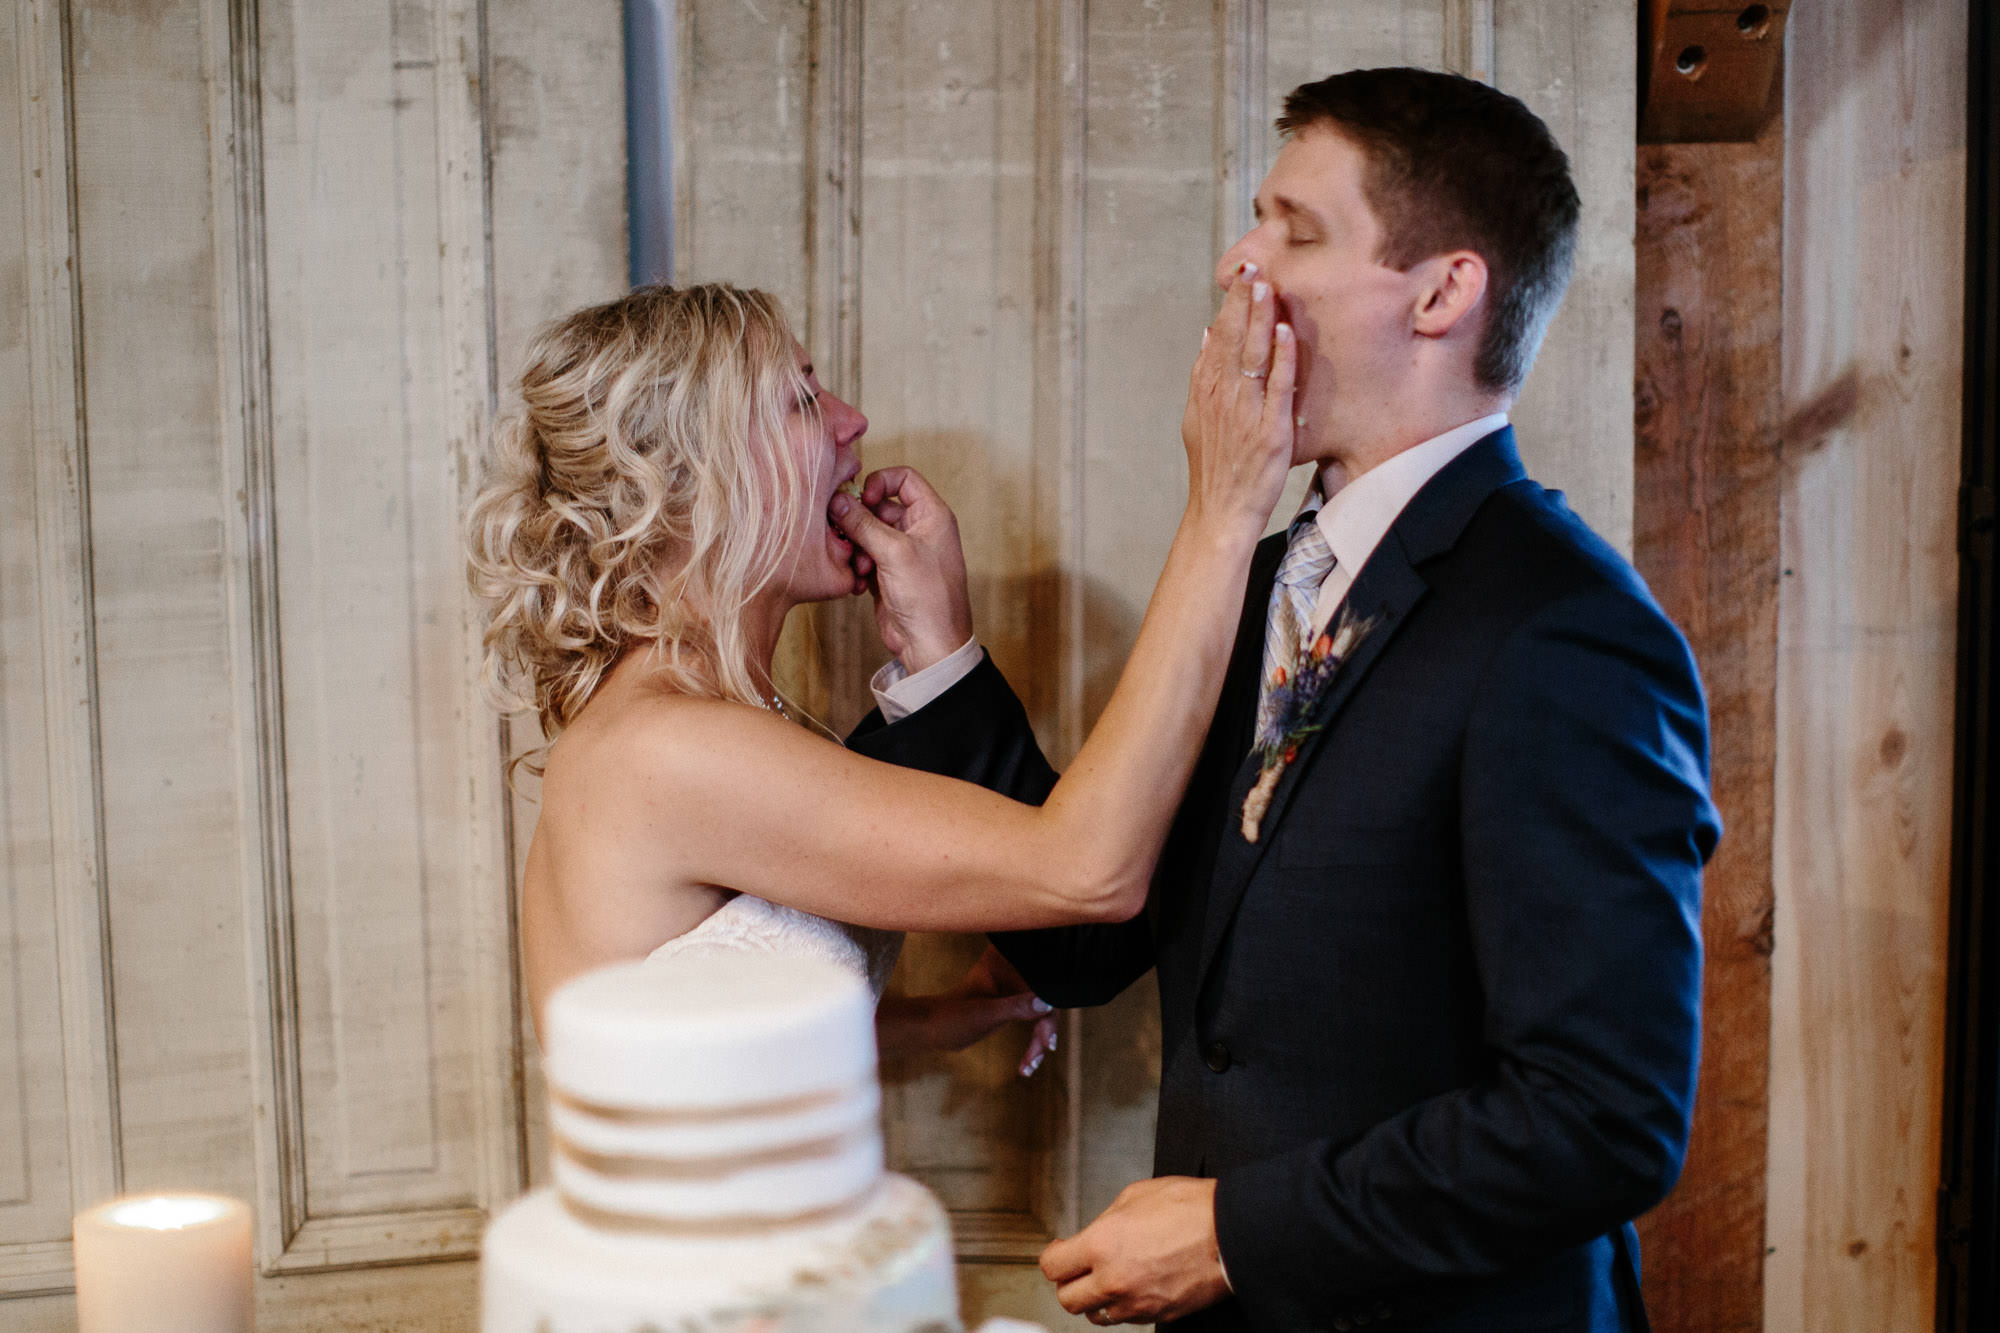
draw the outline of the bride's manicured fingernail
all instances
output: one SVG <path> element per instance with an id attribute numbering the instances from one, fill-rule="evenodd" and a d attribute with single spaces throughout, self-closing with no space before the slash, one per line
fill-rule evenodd
<path id="1" fill-rule="evenodd" d="M 836 493 L 832 498 L 829 506 L 832 513 L 837 516 L 845 516 L 852 504 L 851 498 L 844 493 Z"/>
<path id="2" fill-rule="evenodd" d="M 1038 996 L 1034 998 L 1032 1007 L 1035 1013 L 1040 1014 L 1045 1014 L 1051 1012 L 1054 1007 Z"/>
<path id="3" fill-rule="evenodd" d="M 1059 1040 L 1059 1032 L 1051 1032 L 1048 1039 L 1047 1046 L 1047 1050 L 1052 1052 L 1057 1048 Z"/>
<path id="4" fill-rule="evenodd" d="M 1257 265 L 1253 262 L 1247 260 L 1242 263 L 1239 271 L 1242 276 L 1247 277 L 1254 277 L 1259 270 Z"/>
<path id="5" fill-rule="evenodd" d="M 1202 345 L 1204 349 L 1209 338 L 1209 329 L 1205 326 L 1202 333 Z"/>
<path id="6" fill-rule="evenodd" d="M 1252 296 L 1254 301 L 1261 302 L 1268 298 L 1270 290 L 1269 283 L 1262 281 L 1258 281 L 1253 285 Z"/>
<path id="7" fill-rule="evenodd" d="M 1281 322 L 1276 326 L 1276 335 L 1279 340 L 1285 342 L 1290 342 L 1294 336 L 1294 331 L 1289 324 Z"/>

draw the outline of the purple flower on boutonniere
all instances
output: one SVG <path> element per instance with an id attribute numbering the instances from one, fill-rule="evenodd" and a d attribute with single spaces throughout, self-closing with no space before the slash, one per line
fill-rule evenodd
<path id="1" fill-rule="evenodd" d="M 1325 725 L 1316 712 L 1320 697 L 1362 638 L 1374 627 L 1374 620 L 1356 620 L 1344 606 L 1336 625 L 1302 649 L 1293 667 L 1275 667 L 1268 708 L 1260 711 L 1260 726 L 1253 746 L 1263 757 L 1259 777 L 1246 797 L 1242 810 L 1241 831 L 1247 843 L 1259 841 L 1262 821 L 1281 776 L 1296 757 L 1298 746 Z"/>

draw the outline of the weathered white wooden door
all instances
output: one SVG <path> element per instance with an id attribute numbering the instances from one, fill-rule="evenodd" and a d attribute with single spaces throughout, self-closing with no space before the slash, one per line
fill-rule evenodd
<path id="1" fill-rule="evenodd" d="M 74 1321 L 67 1225 L 73 1211 L 119 1190 L 196 1187 L 248 1197 L 256 1206 L 260 1328 L 472 1328 L 475 1244 L 486 1214 L 521 1190 L 530 1156 L 497 725 L 478 695 L 457 518 L 505 358 L 534 322 L 623 285 L 623 125 L 619 6 L 494 0 L 8 0 L 0 15 L 0 328 L 0 1221 L 0 1328 L 58 1329 Z"/>
<path id="2" fill-rule="evenodd" d="M 1543 115 L 1572 158 L 1585 205 L 1578 275 L 1515 417 L 1528 465 L 1621 547 L 1631 540 L 1634 13 L 1633 0 L 679 0 L 676 267 L 683 279 L 731 278 L 777 291 L 802 327 L 824 380 L 867 411 L 864 464 L 916 463 L 961 514 L 982 638 L 1024 697 L 1053 757 L 1071 755 L 1115 682 L 1180 512 L 1186 482 L 1178 429 L 1188 370 L 1211 310 L 1213 262 L 1248 224 L 1250 199 L 1277 146 L 1270 122 L 1289 88 L 1340 69 L 1396 63 L 1451 68 L 1497 83 Z M 945 1197 L 960 1236 L 961 1281 L 972 1310 L 1067 1323 L 1033 1265 L 1042 1244 L 1093 1216 L 1149 1165 L 1160 1033 L 1150 983 L 1070 1023 L 1052 1077 L 1025 1087 L 1011 1077 L 1008 1039 L 889 1073 L 891 1155 Z M 826 607 L 788 643 L 795 690 L 839 727 L 859 716 L 880 652 L 858 606 Z M 975 947 L 962 939 L 913 941 L 903 980 L 942 985 Z"/>
<path id="3" fill-rule="evenodd" d="M 0 310 L 0 1329 L 69 1326 L 68 1216 L 114 1190 L 197 1185 L 255 1201 L 263 1329 L 470 1328 L 479 1223 L 540 1170 L 539 1084 L 515 984 L 508 873 L 534 809 L 500 787 L 501 738 L 479 698 L 455 532 L 480 432 L 533 324 L 623 285 L 623 150 L 618 6 L 610 0 L 5 0 L 0 16 L 0 115 L 19 167 L 1 172 Z M 867 460 L 918 462 L 958 505 L 971 549 L 982 635 L 1028 699 L 1053 754 L 1071 753 L 1115 678 L 1180 507 L 1179 400 L 1209 302 L 1207 269 L 1246 218 L 1276 98 L 1301 79 L 1360 63 L 1442 64 L 1492 77 L 1544 114 L 1576 159 L 1587 211 L 1580 276 L 1518 417 L 1531 465 L 1617 540 L 1629 532 L 1632 80 L 1630 0 L 839 0 L 680 0 L 677 154 L 679 271 L 769 286 L 787 302 L 830 382 L 872 414 Z M 1031 1261 L 1148 1166 L 1158 1034 L 1145 988 L 1069 1025 L 1057 1067 L 1029 1086 L 1012 1079 L 1010 1039 L 891 1072 L 891 1151 L 953 1208 L 969 1311 L 1063 1321 Z M 857 714 L 876 655 L 860 615 L 837 607 L 809 619 L 787 646 L 796 689 L 837 725 Z M 913 946 L 904 984 L 941 985 L 974 946 L 940 938 Z"/>

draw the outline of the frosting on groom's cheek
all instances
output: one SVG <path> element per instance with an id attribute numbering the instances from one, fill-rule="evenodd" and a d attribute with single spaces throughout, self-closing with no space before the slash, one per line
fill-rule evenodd
<path id="1" fill-rule="evenodd" d="M 1285 317 L 1292 325 L 1297 337 L 1297 364 L 1294 398 L 1294 414 L 1305 417 L 1309 431 L 1316 419 L 1325 416 L 1327 406 L 1336 387 L 1333 368 L 1319 351 L 1320 327 L 1308 309 L 1294 303 L 1285 309 Z"/>

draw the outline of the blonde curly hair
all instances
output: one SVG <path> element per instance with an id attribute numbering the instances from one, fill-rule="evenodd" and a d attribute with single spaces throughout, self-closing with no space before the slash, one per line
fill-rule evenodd
<path id="1" fill-rule="evenodd" d="M 546 742 L 576 720 L 616 661 L 633 645 L 646 645 L 670 687 L 689 694 L 762 704 L 764 683 L 753 672 L 742 610 L 800 551 L 812 481 L 784 434 L 789 412 L 818 413 L 796 361 L 794 339 L 776 299 L 761 291 L 709 284 L 679 288 L 651 285 L 559 320 L 536 334 L 519 382 L 521 409 L 500 423 L 467 524 L 471 585 L 487 604 L 484 677 L 498 708 L 536 708 Z M 546 747 L 514 757 L 536 772 Z"/>

